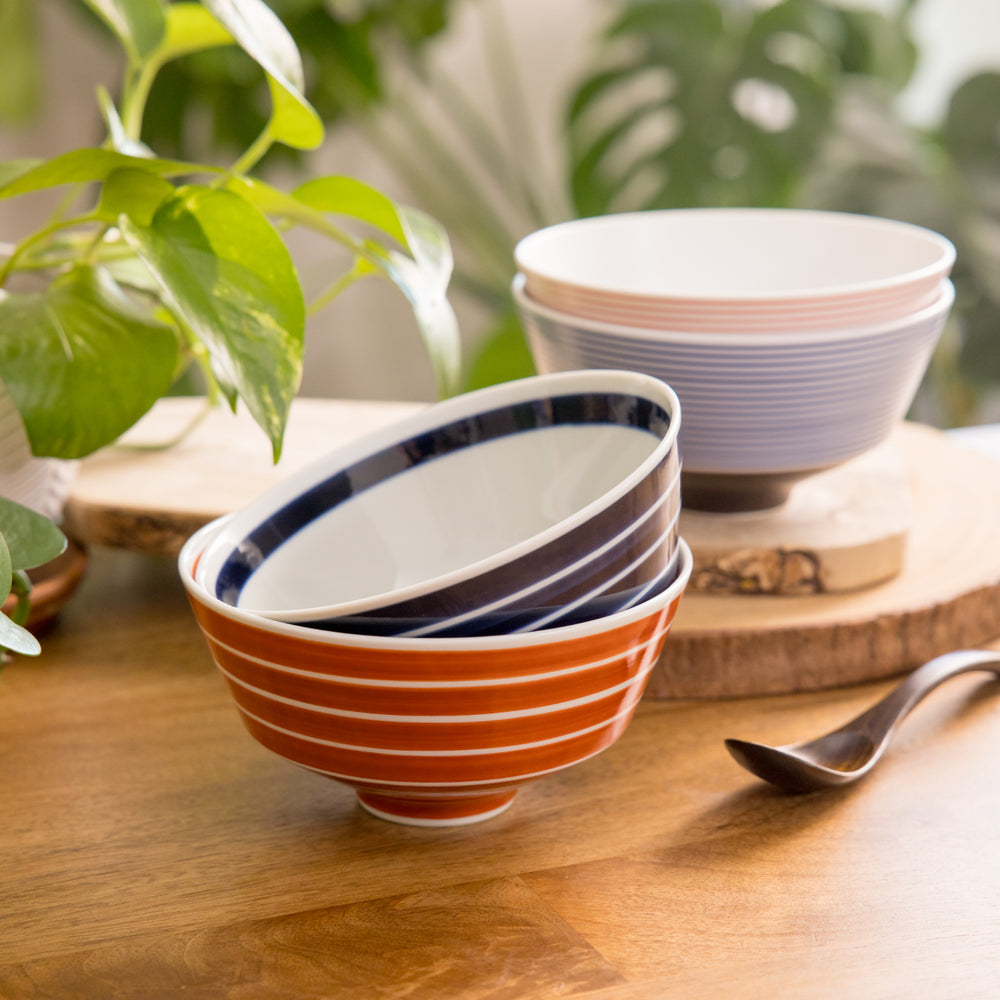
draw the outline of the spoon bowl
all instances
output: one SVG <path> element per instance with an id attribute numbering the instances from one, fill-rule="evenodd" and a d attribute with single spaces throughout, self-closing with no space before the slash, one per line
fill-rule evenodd
<path id="1" fill-rule="evenodd" d="M 724 740 L 728 751 L 739 764 L 758 777 L 788 791 L 807 792 L 843 786 L 855 782 L 872 770 L 883 755 L 899 723 L 927 694 L 952 677 L 975 670 L 987 670 L 1000 677 L 1000 653 L 986 650 L 960 650 L 938 656 L 915 670 L 885 697 L 860 715 L 833 731 L 812 740 L 780 746 L 774 746 L 732 738 Z"/>

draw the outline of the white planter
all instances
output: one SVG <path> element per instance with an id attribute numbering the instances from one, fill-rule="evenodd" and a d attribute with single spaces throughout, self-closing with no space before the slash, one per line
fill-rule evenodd
<path id="1" fill-rule="evenodd" d="M 39 458 L 32 455 L 22 421 L 5 387 L 0 381 L 0 495 L 22 504 L 53 520 L 58 520 L 73 483 L 79 462 L 53 458 Z"/>

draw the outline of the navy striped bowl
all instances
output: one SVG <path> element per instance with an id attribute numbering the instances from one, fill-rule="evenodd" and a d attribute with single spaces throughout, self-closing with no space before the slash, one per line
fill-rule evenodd
<path id="1" fill-rule="evenodd" d="M 797 480 L 856 457 L 883 441 L 908 411 L 942 332 L 955 297 L 951 281 L 944 280 L 933 303 L 903 318 L 883 323 L 818 331 L 762 333 L 708 333 L 637 328 L 567 316 L 533 300 L 525 293 L 523 276 L 517 277 L 512 287 L 537 367 L 544 372 L 601 368 L 638 370 L 669 382 L 680 399 L 685 419 L 678 440 L 684 463 L 684 506 L 717 510 L 761 509 L 782 503 Z"/>
<path id="2" fill-rule="evenodd" d="M 198 583 L 220 601 L 267 618 L 345 632 L 407 636 L 501 634 L 575 623 L 618 612 L 650 599 L 674 583 L 680 506 L 679 404 L 673 391 L 659 379 L 642 373 L 605 371 L 549 374 L 505 383 L 446 400 L 335 451 L 304 468 L 217 524 L 198 564 Z"/>

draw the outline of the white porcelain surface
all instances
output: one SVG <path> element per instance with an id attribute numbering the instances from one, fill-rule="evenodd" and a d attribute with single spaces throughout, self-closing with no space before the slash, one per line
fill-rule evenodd
<path id="1" fill-rule="evenodd" d="M 612 507 L 650 490 L 650 476 L 665 484 L 677 466 L 676 443 L 680 414 L 675 394 L 659 380 L 637 372 L 571 372 L 519 380 L 444 401 L 325 456 L 235 514 L 209 543 L 198 567 L 198 582 L 237 606 L 281 620 L 327 624 L 328 619 L 369 613 L 469 584 L 442 609 L 442 622 L 462 622 L 478 613 L 480 602 L 493 612 L 497 603 L 477 594 L 488 574 L 506 574 L 503 593 L 508 603 L 534 591 L 543 596 L 561 579 L 592 587 L 602 571 L 602 545 L 629 529 L 630 519 L 609 525 L 580 558 L 579 540 Z M 613 422 L 570 422 L 534 427 L 515 419 L 519 431 L 450 446 L 451 427 L 484 414 L 509 422 L 508 410 L 549 405 L 550 397 L 565 399 L 588 393 L 641 400 L 669 416 L 669 425 L 656 432 Z M 673 482 L 666 504 L 658 492 L 654 518 L 634 517 L 637 548 L 653 533 L 659 548 L 649 563 L 650 581 L 658 560 L 667 563 L 675 541 L 680 484 Z M 253 550 L 262 527 L 278 523 L 312 489 L 319 509 L 261 554 Z M 230 597 L 223 580 L 234 554 L 255 567 Z M 445 441 L 443 452 L 408 466 L 402 464 L 428 440 Z M 329 502 L 327 484 L 342 485 L 350 495 Z M 375 460 L 388 453 L 391 469 L 385 474 Z M 561 541 L 573 538 L 577 547 L 560 552 Z M 610 560 L 607 581 L 615 580 Z"/>
<path id="2" fill-rule="evenodd" d="M 342 503 L 295 534 L 269 557 L 267 571 L 253 574 L 241 593 L 239 606 L 287 611 L 341 603 L 361 604 L 386 593 L 414 588 L 429 579 L 445 577 L 531 540 L 599 500 L 650 457 L 657 441 L 648 434 L 624 427 L 567 426 L 547 428 L 486 443 L 441 457 L 367 490 L 362 501 Z M 238 539 L 240 527 L 237 521 L 221 546 Z M 524 490 L 526 480 L 539 485 L 537 490 Z M 350 567 L 350 572 L 331 572 L 332 566 Z"/>
<path id="3" fill-rule="evenodd" d="M 704 331 L 799 330 L 899 318 L 929 305 L 941 281 L 949 275 L 956 254 L 952 243 L 935 232 L 910 224 L 875 217 L 806 210 L 734 208 L 701 208 L 627 213 L 574 220 L 543 229 L 524 238 L 515 249 L 515 259 L 526 280 L 526 290 L 535 300 L 562 312 L 603 322 Z"/>

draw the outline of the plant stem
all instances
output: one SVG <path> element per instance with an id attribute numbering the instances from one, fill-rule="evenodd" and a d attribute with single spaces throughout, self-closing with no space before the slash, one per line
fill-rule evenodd
<path id="1" fill-rule="evenodd" d="M 356 262 L 352 268 L 344 273 L 323 292 L 307 305 L 307 316 L 313 316 L 335 299 L 349 286 L 364 276 L 372 273 L 372 268 L 368 266 L 361 266 Z"/>
<path id="2" fill-rule="evenodd" d="M 160 68 L 160 62 L 149 62 L 141 67 L 138 72 L 128 71 L 123 89 L 121 120 L 127 136 L 135 142 L 141 141 L 142 124 L 147 100 L 153 83 Z"/>
<path id="3" fill-rule="evenodd" d="M 0 288 L 4 285 L 12 272 L 16 269 L 15 264 L 22 255 L 34 245 L 47 239 L 55 232 L 93 221 L 93 216 L 89 214 L 65 220 L 57 219 L 24 238 L 13 250 L 0 269 Z"/>
<path id="4" fill-rule="evenodd" d="M 23 627 L 26 625 L 30 610 L 30 596 L 33 588 L 31 581 L 26 572 L 21 570 L 13 572 L 12 579 L 11 592 L 16 598 L 16 604 L 9 616 L 14 623 Z"/>
<path id="5" fill-rule="evenodd" d="M 270 148 L 273 143 L 273 139 L 271 134 L 270 123 L 268 123 L 257 137 L 231 167 L 231 173 L 246 175 L 260 161 Z"/>
<path id="6" fill-rule="evenodd" d="M 116 443 L 113 447 L 117 450 L 140 453 L 150 453 L 164 451 L 174 447 L 190 435 L 207 417 L 219 401 L 209 392 L 204 398 L 204 404 L 182 427 L 178 432 L 163 441 L 154 443 Z"/>

